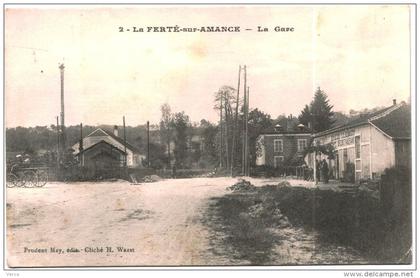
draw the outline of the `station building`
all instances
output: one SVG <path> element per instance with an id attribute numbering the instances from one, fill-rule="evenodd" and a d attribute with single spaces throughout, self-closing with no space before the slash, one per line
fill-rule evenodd
<path id="1" fill-rule="evenodd" d="M 354 179 L 356 182 L 362 179 L 374 179 L 379 178 L 386 168 L 403 166 L 404 167 L 411 167 L 411 106 L 403 102 L 398 105 L 394 99 L 394 105 L 369 114 L 361 115 L 357 118 L 345 124 L 313 135 L 313 145 L 318 146 L 331 144 L 334 148 L 334 157 L 317 154 L 317 160 L 326 159 L 329 165 L 330 173 L 331 178 L 342 179 L 351 166 L 351 173 L 354 173 Z M 314 155 L 312 152 L 306 159 L 308 166 L 314 165 Z"/>

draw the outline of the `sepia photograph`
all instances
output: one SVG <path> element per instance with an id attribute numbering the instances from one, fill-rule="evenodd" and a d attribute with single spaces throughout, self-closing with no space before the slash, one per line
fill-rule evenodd
<path id="1" fill-rule="evenodd" d="M 400 270 L 414 269 L 416 256 L 415 235 L 415 175 L 411 172 L 415 161 L 415 105 L 414 45 L 416 6 L 412 4 L 146 4 L 7 4 L 3 5 L 4 27 L 4 184 L 4 268 L 8 270 L 53 268 L 185 268 L 268 267 L 302 269 L 312 266 L 361 269 L 390 266 Z M 413 277 L 413 272 L 401 272 L 399 277 Z"/>

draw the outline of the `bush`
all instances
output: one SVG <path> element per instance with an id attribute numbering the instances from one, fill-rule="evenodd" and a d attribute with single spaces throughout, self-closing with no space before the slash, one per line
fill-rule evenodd
<path id="1" fill-rule="evenodd" d="M 239 192 L 254 191 L 256 190 L 256 187 L 248 181 L 244 179 L 239 179 L 239 181 L 233 185 L 227 188 L 227 189 L 235 192 Z"/>
<path id="2" fill-rule="evenodd" d="M 381 176 L 380 187 L 381 213 L 384 220 L 384 229 L 386 232 L 384 240 L 385 244 L 389 246 L 390 251 L 388 255 L 391 257 L 398 257 L 403 258 L 405 254 L 410 253 L 409 251 L 412 246 L 412 225 L 411 221 L 412 217 L 412 196 L 411 169 L 403 167 L 385 169 L 384 174 Z M 405 258 L 406 260 L 410 260 L 412 258 Z"/>
<path id="3" fill-rule="evenodd" d="M 273 243 L 269 244 L 265 239 L 270 238 L 275 242 L 275 236 L 269 233 L 269 228 L 276 227 L 282 228 L 288 225 L 299 226 L 305 228 L 314 228 L 318 231 L 321 242 L 353 247 L 362 252 L 371 262 L 392 263 L 410 263 L 410 255 L 411 239 L 411 219 L 410 202 L 398 206 L 395 202 L 404 202 L 409 199 L 394 198 L 391 207 L 384 211 L 384 207 L 378 199 L 371 196 L 368 192 L 361 190 L 352 193 L 294 187 L 279 184 L 257 187 L 248 192 L 237 191 L 219 198 L 215 205 L 219 208 L 219 215 L 229 235 L 225 243 L 233 246 L 239 252 L 250 258 L 255 263 L 259 258 L 253 255 L 258 251 L 271 249 Z M 391 181 L 399 185 L 399 188 L 407 188 L 407 184 L 402 185 L 401 180 L 408 182 L 407 173 L 400 170 L 388 170 L 386 174 L 385 182 Z M 412 197 L 407 192 L 406 198 Z"/>
<path id="4" fill-rule="evenodd" d="M 272 227 L 271 214 L 255 212 L 264 203 L 257 197 L 259 195 L 238 193 L 232 193 L 219 198 L 215 198 L 216 202 L 211 205 L 212 209 L 210 215 L 214 214 L 217 220 L 209 222 L 217 232 L 221 230 L 226 235 L 218 239 L 222 241 L 222 246 L 234 249 L 233 256 L 237 258 L 249 260 L 251 265 L 261 265 L 267 263 L 273 251 L 272 247 L 276 240 L 276 236 L 267 228 Z M 255 217 L 254 213 L 258 213 L 258 217 Z"/>

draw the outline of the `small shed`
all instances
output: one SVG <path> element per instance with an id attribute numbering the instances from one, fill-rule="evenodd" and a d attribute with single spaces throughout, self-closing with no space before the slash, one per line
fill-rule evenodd
<path id="1" fill-rule="evenodd" d="M 82 141 L 73 145 L 74 154 L 80 162 L 81 166 L 110 167 L 120 167 L 124 166 L 124 161 L 126 161 L 126 166 L 132 168 L 143 168 L 142 161 L 146 156 L 141 154 L 137 148 L 118 136 L 118 127 L 114 126 L 114 132 L 110 132 L 101 128 L 95 130 L 85 137 L 84 137 Z"/>
<path id="2" fill-rule="evenodd" d="M 87 148 L 82 150 L 77 154 L 78 160 L 83 162 L 83 166 L 96 168 L 103 169 L 110 169 L 120 167 L 122 167 L 124 162 L 125 152 L 103 140 Z"/>

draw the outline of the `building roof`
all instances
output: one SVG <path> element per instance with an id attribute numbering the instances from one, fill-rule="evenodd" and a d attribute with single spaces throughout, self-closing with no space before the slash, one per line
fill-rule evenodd
<path id="1" fill-rule="evenodd" d="M 127 142 L 124 142 L 124 139 L 123 139 L 118 136 L 117 136 L 112 132 L 105 129 L 99 128 L 98 128 L 87 136 L 86 137 L 100 136 L 101 135 L 97 133 L 105 133 L 103 134 L 111 137 L 120 143 L 124 146 L 124 145 L 129 149 L 136 153 L 140 153 L 140 150 L 136 147 Z"/>
<path id="2" fill-rule="evenodd" d="M 311 133 L 309 132 L 295 132 L 287 131 L 277 132 L 273 131 L 271 132 L 265 132 L 258 135 L 259 136 L 265 136 L 269 135 L 271 136 L 275 135 L 282 136 L 299 136 L 306 135 L 311 136 Z"/>
<path id="3" fill-rule="evenodd" d="M 394 139 L 407 139 L 411 138 L 411 105 L 403 105 L 398 109 L 394 110 L 381 117 L 376 118 L 370 120 L 371 124 L 378 128 L 386 134 Z"/>
<path id="4" fill-rule="evenodd" d="M 123 145 L 125 144 L 125 146 L 133 151 L 133 152 L 140 153 L 140 150 L 136 147 L 132 145 L 128 142 L 124 142 L 124 139 L 117 136 L 112 132 L 105 130 L 103 130 L 103 131 L 116 140 Z"/>
<path id="5" fill-rule="evenodd" d="M 301 127 L 294 127 L 293 129 L 283 130 L 276 130 L 272 128 L 266 129 L 259 135 L 271 135 L 275 134 L 280 135 L 288 135 L 307 134 L 311 134 L 311 131 L 305 126 Z"/>
<path id="6" fill-rule="evenodd" d="M 114 149 L 123 154 L 125 154 L 125 152 L 116 147 L 109 143 L 103 140 L 100 141 L 90 146 L 89 147 L 84 149 L 76 154 L 76 155 L 80 155 L 80 154 L 85 152 L 93 148 L 99 146 L 97 145 L 104 144 L 108 145 L 113 149 Z"/>
<path id="7" fill-rule="evenodd" d="M 361 115 L 345 124 L 315 134 L 314 137 L 318 137 L 366 124 L 372 124 L 383 132 L 390 137 L 395 139 L 410 138 L 411 136 L 411 114 L 410 105 L 407 105 L 404 101 L 401 104 L 395 105 L 370 113 Z"/>

